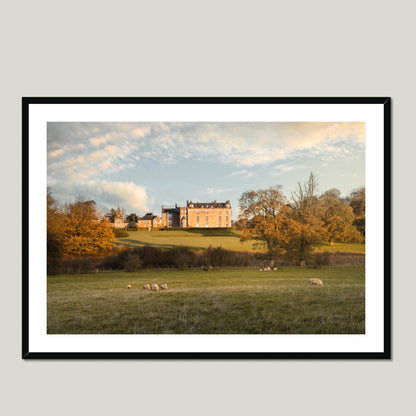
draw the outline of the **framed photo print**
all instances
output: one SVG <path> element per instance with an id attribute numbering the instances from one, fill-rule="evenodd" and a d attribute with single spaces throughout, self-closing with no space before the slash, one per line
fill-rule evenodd
<path id="1" fill-rule="evenodd" d="M 62 98 L 28 97 L 22 99 L 23 141 L 23 211 L 29 214 L 23 231 L 22 358 L 187 358 L 218 359 L 312 358 L 391 359 L 390 148 L 391 99 L 384 98 Z"/>

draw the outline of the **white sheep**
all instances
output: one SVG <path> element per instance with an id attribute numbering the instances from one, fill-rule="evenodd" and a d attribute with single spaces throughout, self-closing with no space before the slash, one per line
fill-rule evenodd
<path id="1" fill-rule="evenodd" d="M 127 285 L 127 288 L 130 289 L 131 289 L 131 285 Z"/>
<path id="2" fill-rule="evenodd" d="M 154 291 L 159 291 L 159 286 L 156 284 L 152 284 L 151 286 L 151 290 Z"/>
<path id="3" fill-rule="evenodd" d="M 323 286 L 323 284 L 322 280 L 314 278 L 310 278 L 312 279 L 309 279 L 309 284 L 312 285 Z"/>
<path id="4" fill-rule="evenodd" d="M 261 268 L 258 270 L 262 272 L 264 270 Z"/>
<path id="5" fill-rule="evenodd" d="M 145 284 L 143 287 L 144 290 L 150 290 L 150 284 Z"/>
<path id="6" fill-rule="evenodd" d="M 277 271 L 278 269 L 279 268 L 275 267 L 274 266 L 273 271 Z"/>
<path id="7" fill-rule="evenodd" d="M 161 290 L 167 290 L 168 286 L 167 288 L 167 284 L 163 284 L 160 286 Z"/>

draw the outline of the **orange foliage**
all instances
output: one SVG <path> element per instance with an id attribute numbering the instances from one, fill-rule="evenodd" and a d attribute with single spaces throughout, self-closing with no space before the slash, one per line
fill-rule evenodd
<path id="1" fill-rule="evenodd" d="M 77 201 L 73 204 L 69 204 L 65 210 L 65 217 L 63 233 L 63 254 L 70 256 L 78 256 L 104 254 L 113 248 L 114 242 L 114 235 L 113 230 L 109 227 L 107 223 L 98 219 L 94 201 Z"/>

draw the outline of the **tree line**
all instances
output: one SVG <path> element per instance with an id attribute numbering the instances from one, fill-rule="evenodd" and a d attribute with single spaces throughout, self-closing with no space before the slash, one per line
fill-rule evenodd
<path id="1" fill-rule="evenodd" d="M 237 225 L 243 230 L 241 241 L 252 239 L 257 240 L 266 250 L 266 256 L 271 262 L 284 258 L 288 260 L 295 260 L 300 265 L 311 257 L 315 247 L 326 242 L 333 244 L 335 240 L 342 242 L 362 242 L 365 237 L 365 188 L 354 190 L 348 198 L 341 198 L 339 189 L 331 189 L 319 195 L 317 189 L 317 179 L 315 174 L 311 173 L 307 182 L 298 184 L 297 188 L 291 193 L 290 199 L 284 195 L 281 186 L 275 186 L 268 189 L 244 192 L 239 201 L 240 213 Z"/>
<path id="2" fill-rule="evenodd" d="M 271 262 L 286 261 L 296 261 L 299 265 L 311 258 L 314 247 L 325 242 L 362 242 L 365 237 L 365 188 L 355 190 L 346 198 L 341 198 L 340 190 L 332 189 L 319 195 L 317 189 L 317 180 L 315 175 L 311 174 L 308 181 L 298 186 L 289 199 L 283 194 L 281 185 L 262 190 L 244 192 L 239 200 L 240 210 L 237 226 L 242 230 L 241 241 L 254 239 L 265 248 L 264 259 Z M 47 197 L 47 249 L 48 273 L 52 273 L 63 257 L 75 257 L 105 255 L 113 251 L 116 230 L 108 226 L 108 222 L 100 217 L 94 200 L 77 200 L 73 203 L 60 207 L 48 188 Z"/>

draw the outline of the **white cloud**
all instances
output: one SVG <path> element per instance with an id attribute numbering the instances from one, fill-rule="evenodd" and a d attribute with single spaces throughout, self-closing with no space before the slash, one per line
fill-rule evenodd
<path id="1" fill-rule="evenodd" d="M 98 146 L 107 142 L 109 138 L 109 135 L 105 135 L 107 136 L 101 136 L 90 138 L 89 141 L 93 146 Z"/>
<path id="2" fill-rule="evenodd" d="M 131 182 L 113 182 L 101 181 L 96 184 L 97 188 L 96 188 L 101 197 L 119 202 L 120 206 L 134 210 L 143 211 L 147 210 L 147 194 L 145 188 L 138 186 Z"/>
<path id="3" fill-rule="evenodd" d="M 57 150 L 49 151 L 48 154 L 48 158 L 53 159 L 54 159 L 63 154 L 64 152 L 64 150 L 62 149 L 55 149 Z"/>
<path id="4" fill-rule="evenodd" d="M 249 178 L 253 176 L 253 172 L 245 170 L 239 170 L 239 171 L 232 172 L 230 176 L 241 176 L 245 178 Z"/>
<path id="5" fill-rule="evenodd" d="M 149 126 L 144 126 L 146 127 L 140 127 L 133 129 L 131 133 L 132 137 L 137 138 L 144 137 L 150 133 L 151 129 Z"/>
<path id="6" fill-rule="evenodd" d="M 365 123 L 358 123 L 214 123 L 97 123 L 48 123 L 48 180 L 61 187 L 62 195 L 67 191 L 84 191 L 87 198 L 92 190 L 107 204 L 117 196 L 123 203 L 136 210 L 150 203 L 144 190 L 133 183 L 118 181 L 141 177 L 150 188 L 154 179 L 147 174 L 150 165 L 157 166 L 161 170 L 172 165 L 181 173 L 189 165 L 201 162 L 228 166 L 233 177 L 238 177 L 241 183 L 255 174 L 261 176 L 257 168 L 270 167 L 275 175 L 293 170 L 307 160 L 323 162 L 361 158 L 365 149 Z M 216 195 L 230 190 L 211 187 L 206 192 L 218 199 Z M 213 182 L 212 186 L 221 185 L 226 186 L 226 182 Z M 129 176 L 141 170 L 148 169 L 141 172 L 141 176 Z M 135 197 L 126 197 L 120 189 Z M 212 185 L 208 182 L 204 187 Z"/>
<path id="7" fill-rule="evenodd" d="M 77 182 L 70 182 L 66 183 L 50 181 L 49 185 L 53 185 L 53 193 L 57 200 L 63 203 L 68 203 L 72 202 L 79 197 L 83 199 L 92 199 L 98 201 L 100 205 L 109 208 L 113 208 L 119 206 L 128 210 L 140 212 L 144 212 L 148 210 L 148 196 L 145 188 L 137 185 L 131 182 L 124 182 L 100 180 L 88 180 L 81 183 Z"/>
<path id="8" fill-rule="evenodd" d="M 97 163 L 110 156 L 122 159 L 129 154 L 133 158 L 140 157 L 171 164 L 185 159 L 218 161 L 236 166 L 245 167 L 266 164 L 296 156 L 300 152 L 309 152 L 317 157 L 325 153 L 331 153 L 332 157 L 349 154 L 341 151 L 337 147 L 340 140 L 363 145 L 365 140 L 365 123 L 357 122 L 319 122 L 291 123 L 282 123 L 52 123 L 50 134 L 48 129 L 48 143 L 51 147 L 50 158 L 62 154 L 63 150 L 56 147 L 62 142 L 62 149 L 70 144 L 74 149 L 68 152 L 67 158 L 78 156 L 80 151 L 77 146 L 89 143 L 91 148 L 82 150 L 86 163 Z M 94 153 L 93 148 L 107 143 L 112 142 L 100 151 Z"/>
<path id="9" fill-rule="evenodd" d="M 242 175 L 248 174 L 246 173 L 249 171 L 245 170 L 238 170 L 240 171 L 236 171 L 232 173 L 231 172 L 231 176 Z"/>

